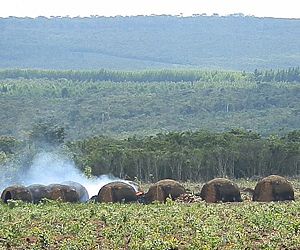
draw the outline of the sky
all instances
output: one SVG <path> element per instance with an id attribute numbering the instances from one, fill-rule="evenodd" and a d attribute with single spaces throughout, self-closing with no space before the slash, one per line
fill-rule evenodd
<path id="1" fill-rule="evenodd" d="M 260 17 L 298 18 L 300 18 L 300 0 L 0 0 L 0 17 L 14 16 L 23 17 L 27 16 L 31 17 L 44 16 L 50 17 L 51 16 L 89 16 L 93 15 L 106 16 L 113 16 L 120 15 L 124 16 L 139 15 L 149 15 L 153 14 L 157 15 L 164 14 L 190 16 L 194 14 L 200 14 L 205 13 L 209 15 L 216 13 L 223 16 L 235 13 L 242 13 L 245 15 L 252 15 Z"/>

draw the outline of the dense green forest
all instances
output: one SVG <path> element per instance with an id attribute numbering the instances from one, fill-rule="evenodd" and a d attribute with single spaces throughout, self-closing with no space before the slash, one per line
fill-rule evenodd
<path id="1" fill-rule="evenodd" d="M 18 140 L 12 137 L 0 137 L 0 163 L 5 166 L 13 166 L 5 173 L 3 167 L 1 177 L 11 179 L 17 182 L 20 181 L 14 171 L 18 172 L 26 170 L 31 164 L 35 154 L 44 150 L 50 150 L 50 144 L 74 160 L 76 166 L 89 176 L 97 176 L 110 173 L 119 177 L 142 181 L 155 181 L 165 178 L 171 178 L 183 181 L 202 181 L 211 179 L 215 177 L 248 178 L 255 176 L 265 176 L 271 174 L 276 174 L 288 176 L 296 176 L 300 174 L 300 130 L 290 132 L 282 136 L 274 135 L 263 137 L 255 132 L 237 129 L 219 133 L 201 130 L 195 131 L 161 133 L 156 135 L 139 138 L 134 136 L 123 139 L 115 139 L 103 136 L 99 136 L 63 143 L 65 136 L 63 128 L 39 122 L 33 129 L 26 140 Z"/>
<path id="2" fill-rule="evenodd" d="M 101 134 L 114 137 L 124 138 L 133 135 L 149 135 L 162 132 L 207 129 L 213 131 L 224 131 L 233 128 L 242 128 L 256 131 L 263 135 L 268 135 L 273 133 L 282 134 L 299 128 L 300 116 L 300 100 L 299 68 L 292 68 L 284 70 L 274 70 L 260 71 L 256 70 L 252 73 L 240 72 L 185 70 L 159 70 L 130 72 L 101 70 L 97 71 L 51 71 L 29 70 L 0 70 L 0 118 L 1 122 L 0 134 L 22 138 L 32 129 L 33 125 L 39 122 L 53 122 L 65 128 L 67 141 Z"/>
<path id="3" fill-rule="evenodd" d="M 241 70 L 252 71 L 256 68 L 262 69 L 295 67 L 300 65 L 300 19 L 285 19 L 248 17 L 234 15 L 225 17 L 215 16 L 201 16 L 183 17 L 162 15 L 164 16 L 98 17 L 81 18 L 57 17 L 20 18 L 14 17 L 0 18 L 0 68 L 28 68 L 51 69 L 96 69 L 103 68 L 129 70 L 152 68 L 195 68 Z"/>
<path id="4" fill-rule="evenodd" d="M 214 133 L 205 131 L 187 132 L 174 132 L 166 134 L 159 134 L 140 139 L 133 137 L 123 140 L 111 140 L 111 138 L 101 137 L 96 137 L 80 141 L 72 142 L 67 144 L 73 154 L 74 160 L 83 170 L 88 167 L 92 169 L 92 174 L 97 175 L 104 174 L 110 172 L 117 176 L 123 177 L 127 175 L 132 178 L 136 176 L 138 180 L 151 181 L 155 181 L 165 178 L 171 178 L 184 181 L 200 181 L 212 179 L 217 176 L 221 177 L 240 178 L 249 178 L 255 176 L 265 176 L 271 174 L 275 174 L 295 176 L 300 174 L 300 131 L 295 131 L 291 132 L 281 137 L 274 135 L 264 138 L 254 132 L 250 132 L 236 129 L 228 132 L 218 133 Z"/>

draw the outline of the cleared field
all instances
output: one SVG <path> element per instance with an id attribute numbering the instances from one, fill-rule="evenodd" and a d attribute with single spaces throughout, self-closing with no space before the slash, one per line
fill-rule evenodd
<path id="1" fill-rule="evenodd" d="M 143 205 L 135 204 L 67 204 L 54 202 L 37 205 L 29 205 L 18 202 L 0 206 L 0 249 L 128 249 L 253 249 L 300 249 L 300 202 L 278 203 L 258 203 L 246 202 L 235 204 L 208 204 L 204 203 L 182 204 L 171 202 L 164 204 Z"/>
<path id="2" fill-rule="evenodd" d="M 101 204 L 97 203 L 81 204 L 73 204 L 47 201 L 38 205 L 27 204 L 16 201 L 11 202 L 7 205 L 0 204 L 0 249 L 7 249 L 300 249 L 300 207 L 298 183 L 294 182 L 297 197 L 295 202 L 262 203 L 252 202 L 247 199 L 240 203 L 228 203 L 208 204 L 204 202 L 198 202 L 189 204 L 169 201 L 165 204 L 155 203 L 151 205 L 131 204 Z M 196 191 L 192 184 L 186 184 Z M 254 184 L 246 182 L 248 187 Z M 246 193 L 243 198 L 247 198 Z"/>

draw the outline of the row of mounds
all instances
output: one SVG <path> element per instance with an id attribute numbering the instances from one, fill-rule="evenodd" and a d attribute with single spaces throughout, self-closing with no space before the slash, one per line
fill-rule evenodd
<path id="1" fill-rule="evenodd" d="M 31 185 L 26 187 L 27 186 L 12 186 L 8 187 L 2 192 L 1 197 L 2 201 L 6 204 L 8 200 L 20 200 L 25 202 L 36 203 L 40 202 L 43 199 L 56 200 L 60 200 L 64 202 L 84 202 L 88 200 L 89 196 L 87 191 L 85 187 L 80 184 L 76 182 L 67 182 L 63 184 L 52 184 L 47 186 L 38 184 Z"/>
<path id="2" fill-rule="evenodd" d="M 148 204 L 156 201 L 164 203 L 167 198 L 187 203 L 196 202 L 203 200 L 209 203 L 222 202 L 242 202 L 241 192 L 238 186 L 230 180 L 223 178 L 216 178 L 204 184 L 199 195 L 199 196 L 188 193 L 184 187 L 176 181 L 169 179 L 161 180 L 150 186 L 147 193 L 139 192 L 129 183 L 118 181 L 109 183 L 103 186 L 99 191 L 97 196 L 92 199 L 98 202 L 138 202 Z M 32 185 L 27 187 L 23 186 L 13 186 L 6 188 L 2 193 L 1 198 L 6 204 L 9 199 L 37 203 L 46 198 L 52 200 L 60 200 L 66 202 L 86 202 L 89 198 L 87 190 L 81 184 L 74 182 L 68 182 L 63 184 L 52 184 L 47 186 L 41 185 Z M 294 191 L 292 185 L 283 177 L 275 175 L 271 175 L 258 182 L 254 190 L 250 190 L 253 195 L 251 200 L 263 202 L 277 201 L 294 200 Z"/>
<path id="3" fill-rule="evenodd" d="M 152 201 L 166 202 L 167 197 L 174 200 L 186 192 L 184 187 L 176 181 L 169 179 L 158 181 L 158 182 L 150 186 L 150 187 L 147 193 L 140 192 L 136 192 L 136 190 L 130 185 L 126 183 L 122 182 L 114 182 L 104 185 L 100 190 L 96 199 L 96 201 L 101 202 L 131 202 L 138 201 L 142 203 L 147 204 L 154 202 Z"/>
<path id="4" fill-rule="evenodd" d="M 244 190 L 252 194 L 252 200 L 260 202 L 283 201 L 287 201 L 294 200 L 294 192 L 293 187 L 289 181 L 282 177 L 277 175 L 271 175 L 264 178 L 257 183 L 254 190 L 248 189 Z M 242 202 L 241 193 L 239 187 L 233 182 L 227 179 L 221 178 L 216 178 L 206 183 L 202 188 L 200 196 L 204 200 L 209 203 L 220 202 Z"/>
<path id="5" fill-rule="evenodd" d="M 141 192 L 136 193 L 135 189 L 126 183 L 120 182 L 113 182 L 106 185 L 101 188 L 98 194 L 97 199 L 98 202 L 133 202 L 138 201 L 142 203 L 147 204 L 157 201 L 164 203 L 167 198 L 181 202 L 188 203 L 203 201 L 208 203 L 225 202 L 242 202 L 241 191 L 237 185 L 233 181 L 223 178 L 216 178 L 204 184 L 199 195 L 195 195 L 188 193 L 182 185 L 176 181 L 169 179 L 162 180 L 150 186 L 149 190 L 145 193 Z M 294 191 L 292 185 L 283 177 L 275 175 L 271 175 L 259 181 L 254 190 L 248 190 L 252 195 L 252 200 L 262 202 L 294 200 Z"/>

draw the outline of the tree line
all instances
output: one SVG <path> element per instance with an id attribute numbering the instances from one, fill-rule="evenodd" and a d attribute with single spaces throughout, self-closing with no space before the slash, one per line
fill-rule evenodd
<path id="1" fill-rule="evenodd" d="M 81 82 L 94 82 L 101 81 L 124 82 L 232 82 L 246 81 L 253 82 L 300 82 L 300 67 L 291 67 L 286 69 L 277 69 L 261 70 L 255 69 L 254 72 L 247 72 L 243 71 L 237 72 L 230 71 L 198 70 L 193 70 L 189 69 L 185 70 L 170 70 L 166 69 L 162 70 L 123 71 L 117 71 L 104 69 L 96 70 L 46 70 L 24 69 L 6 69 L 0 70 L 0 79 L 16 79 L 20 78 L 29 79 L 41 79 L 58 80 L 62 79 Z"/>
<path id="2" fill-rule="evenodd" d="M 277 174 L 285 176 L 296 176 L 300 174 L 300 131 L 296 130 L 289 132 L 282 136 L 274 135 L 263 137 L 256 132 L 239 129 L 234 129 L 221 133 L 202 130 L 194 131 L 160 133 L 155 135 L 142 137 L 133 136 L 125 139 L 118 139 L 102 136 L 97 136 L 75 141 L 63 142 L 65 137 L 64 129 L 58 126 L 50 127 L 46 124 L 38 124 L 29 134 L 27 141 L 19 141 L 12 137 L 0 137 L 0 151 L 2 158 L 2 164 L 7 165 L 9 161 L 17 161 L 25 158 L 27 162 L 22 164 L 23 168 L 29 167 L 35 153 L 41 150 L 49 149 L 49 145 L 60 148 L 73 159 L 77 167 L 83 172 L 97 176 L 104 174 L 112 174 L 121 178 L 145 181 L 156 181 L 160 179 L 169 178 L 184 181 L 203 181 L 218 177 L 241 178 L 250 178 L 254 176 L 265 176 L 271 174 Z"/>
<path id="3" fill-rule="evenodd" d="M 273 70 L 273 69 L 261 71 L 256 69 L 253 74 L 254 76 L 255 81 L 260 82 L 300 82 L 300 67 L 292 67 L 287 69 L 283 69 Z"/>
<path id="4" fill-rule="evenodd" d="M 251 75 L 244 72 L 223 71 L 203 70 L 170 70 L 166 69 L 158 70 L 125 71 L 119 71 L 102 69 L 98 70 L 46 70 L 24 69 L 4 69 L 0 71 L 0 79 L 16 79 L 20 78 L 29 79 L 44 79 L 55 80 L 64 79 L 73 81 L 84 82 L 110 81 L 115 82 L 195 82 L 199 81 L 204 82 L 235 82 L 249 80 L 251 79 Z"/>
<path id="5" fill-rule="evenodd" d="M 255 176 L 265 176 L 271 174 L 276 174 L 288 176 L 300 175 L 300 131 L 292 131 L 281 137 L 274 135 L 264 138 L 255 132 L 238 129 L 233 129 L 226 132 L 219 133 L 206 131 L 198 131 L 174 132 L 141 138 L 133 137 L 122 140 L 114 140 L 103 136 L 91 138 L 79 141 L 70 142 L 66 145 L 73 152 L 74 160 L 81 169 L 90 168 L 94 175 L 111 173 L 122 178 L 128 177 L 146 181 L 154 181 L 165 178 L 171 178 L 183 181 L 199 181 L 208 180 L 215 177 L 248 178 Z"/>

